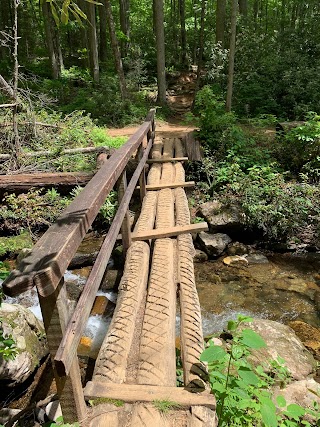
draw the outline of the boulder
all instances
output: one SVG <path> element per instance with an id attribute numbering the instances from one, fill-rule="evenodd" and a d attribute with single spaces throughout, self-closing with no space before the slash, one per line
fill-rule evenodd
<path id="1" fill-rule="evenodd" d="M 238 242 L 232 242 L 228 247 L 227 251 L 228 255 L 232 256 L 239 255 L 244 255 L 248 253 L 249 251 L 248 247 L 242 243 Z"/>
<path id="2" fill-rule="evenodd" d="M 255 319 L 255 321 L 244 327 L 254 329 L 265 341 L 268 347 L 257 350 L 254 350 L 252 354 L 252 362 L 256 365 L 265 365 L 268 360 L 272 359 L 276 360 L 279 356 L 285 360 L 285 365 L 288 369 L 293 379 L 298 381 L 304 379 L 315 371 L 316 363 L 312 356 L 289 326 L 271 320 L 261 319 Z"/>
<path id="3" fill-rule="evenodd" d="M 198 236 L 199 240 L 201 246 L 204 250 L 209 256 L 217 257 L 221 255 L 231 241 L 231 239 L 228 235 L 221 233 L 212 234 L 205 232 L 200 232 Z"/>
<path id="4" fill-rule="evenodd" d="M 208 257 L 206 253 L 198 249 L 196 249 L 194 258 L 194 262 L 198 262 L 199 263 L 204 262 L 208 260 Z"/>
<path id="5" fill-rule="evenodd" d="M 252 253 L 247 256 L 247 260 L 249 264 L 265 264 L 269 263 L 269 262 L 268 258 L 264 255 L 260 253 Z"/>
<path id="6" fill-rule="evenodd" d="M 281 395 L 285 398 L 287 405 L 292 404 L 298 404 L 304 408 L 308 408 L 313 409 L 313 401 L 320 405 L 320 399 L 319 394 L 320 384 L 316 382 L 313 378 L 309 378 L 302 380 L 293 382 L 282 389 L 276 388 L 274 391 L 274 399 L 279 395 Z"/>
<path id="7" fill-rule="evenodd" d="M 302 321 L 296 320 L 290 322 L 289 325 L 295 332 L 296 334 L 303 343 L 312 353 L 316 359 L 320 360 L 320 329 L 312 326 Z"/>
<path id="8" fill-rule="evenodd" d="M 200 205 L 200 213 L 209 224 L 210 231 L 214 232 L 225 231 L 237 231 L 243 228 L 242 225 L 242 215 L 239 207 L 235 206 L 231 206 L 227 207 L 218 201 L 217 200 L 213 200 Z"/>
<path id="9" fill-rule="evenodd" d="M 239 266 L 247 266 L 248 264 L 248 262 L 246 258 L 242 256 L 235 255 L 233 256 L 229 256 L 223 259 L 223 263 L 226 265 L 238 267 Z"/>
<path id="10" fill-rule="evenodd" d="M 48 354 L 48 350 L 45 335 L 45 331 L 42 322 L 39 321 L 31 311 L 18 304 L 12 304 L 2 303 L 0 310 L 0 317 L 2 320 L 2 326 L 4 335 L 11 335 L 17 346 L 18 352 L 14 360 L 5 361 L 1 358 L 0 371 L 0 380 L 5 381 L 8 386 L 14 386 L 23 382 L 32 374 L 42 358 Z"/>

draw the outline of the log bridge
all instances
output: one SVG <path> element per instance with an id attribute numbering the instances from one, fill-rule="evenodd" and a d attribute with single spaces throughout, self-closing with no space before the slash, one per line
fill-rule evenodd
<path id="1" fill-rule="evenodd" d="M 184 188 L 194 184 L 186 182 L 183 162 L 187 160 L 182 140 L 178 138 L 157 139 L 155 131 L 155 112 L 151 109 L 145 121 L 134 135 L 104 163 L 82 191 L 35 245 L 32 251 L 11 274 L 3 284 L 4 293 L 13 297 L 35 286 L 38 293 L 60 402 L 65 423 L 78 421 L 84 427 L 152 426 L 216 427 L 215 400 L 206 383 L 206 367 L 198 360 L 204 348 L 199 301 L 195 285 L 193 259 L 194 253 L 192 233 L 207 229 L 207 223 L 191 224 L 188 203 Z M 96 361 L 91 381 L 82 385 L 77 352 L 79 343 L 114 246 L 120 232 L 126 258 L 115 311 Z M 76 307 L 73 312 L 69 311 L 63 275 L 109 193 L 118 184 L 119 206 Z M 180 338 L 183 370 L 183 387 L 176 387 L 176 326 L 177 306 L 180 310 L 181 328 Z M 138 183 L 142 211 L 132 231 L 129 219 L 129 204 Z M 126 166 L 132 155 L 139 160 L 129 183 L 126 177 Z M 173 405 L 168 417 L 158 409 L 161 404 Z M 89 399 L 100 403 L 90 408 L 86 403 Z"/>

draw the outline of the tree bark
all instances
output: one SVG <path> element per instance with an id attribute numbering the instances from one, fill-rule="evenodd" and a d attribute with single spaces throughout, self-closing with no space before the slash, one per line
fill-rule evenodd
<path id="1" fill-rule="evenodd" d="M 50 4 L 46 2 L 42 2 L 42 9 L 44 21 L 46 40 L 48 50 L 51 64 L 52 71 L 52 75 L 53 79 L 58 79 L 61 74 L 61 68 L 59 50 L 59 44 L 56 27 L 52 16 L 50 8 Z"/>
<path id="2" fill-rule="evenodd" d="M 154 9 L 154 19 L 156 40 L 157 60 L 157 74 L 158 96 L 158 102 L 162 105 L 166 105 L 166 87 L 165 64 L 165 50 L 164 27 L 164 7 L 163 0 L 153 0 Z"/>
<path id="3" fill-rule="evenodd" d="M 237 11 L 237 0 L 230 0 L 232 1 L 231 28 L 230 46 L 229 57 L 228 82 L 227 92 L 226 107 L 226 111 L 229 112 L 231 111 L 232 101 L 233 90 L 234 70 L 235 55 L 236 33 Z"/>
<path id="4" fill-rule="evenodd" d="M 239 6 L 239 11 L 242 16 L 246 19 L 248 15 L 248 4 L 247 0 L 238 0 Z"/>
<path id="5" fill-rule="evenodd" d="M 199 52 L 197 64 L 197 78 L 196 85 L 195 96 L 198 91 L 200 86 L 201 74 L 203 66 L 203 61 L 204 41 L 204 30 L 205 24 L 206 4 L 206 0 L 202 0 L 201 9 L 200 29 L 199 40 Z"/>
<path id="6" fill-rule="evenodd" d="M 113 18 L 112 10 L 111 5 L 109 0 L 103 0 L 103 4 L 105 5 L 108 25 L 111 44 L 112 49 L 115 63 L 116 70 L 118 75 L 121 95 L 122 99 L 126 99 L 128 96 L 125 78 L 121 56 L 120 52 L 119 45 L 116 35 L 115 26 Z"/>
<path id="7" fill-rule="evenodd" d="M 216 9 L 216 43 L 220 42 L 222 47 L 223 48 L 224 48 L 225 40 L 225 29 L 226 9 L 226 0 L 217 0 Z"/>
<path id="8" fill-rule="evenodd" d="M 91 74 L 95 82 L 99 83 L 100 74 L 99 69 L 98 46 L 97 38 L 96 23 L 95 5 L 91 3 L 87 3 L 86 7 L 87 11 L 88 27 L 89 54 L 89 58 Z"/>
<path id="9" fill-rule="evenodd" d="M 14 46 L 13 56 L 14 60 L 13 86 L 13 94 L 16 104 L 13 108 L 13 124 L 14 142 L 15 162 L 17 167 L 19 167 L 19 160 L 21 149 L 19 133 L 18 128 L 17 113 L 18 115 L 18 88 L 19 74 L 18 51 L 18 12 L 19 0 L 13 0 L 14 4 L 14 24 L 13 28 Z"/>
<path id="10" fill-rule="evenodd" d="M 188 65 L 187 64 L 187 43 L 186 36 L 185 15 L 185 0 L 179 0 L 179 10 L 180 18 L 181 38 L 181 64 L 184 66 Z"/>
<path id="11" fill-rule="evenodd" d="M 128 0 L 119 0 L 120 12 L 120 22 L 121 30 L 125 36 L 127 40 L 122 40 L 121 43 L 121 49 L 122 57 L 126 57 L 128 53 L 129 48 L 130 30 L 130 22 L 129 17 L 130 5 L 130 1 Z"/>
<path id="12" fill-rule="evenodd" d="M 104 63 L 107 62 L 108 57 L 107 48 L 107 18 L 106 9 L 103 5 L 99 7 L 99 21 L 100 25 L 99 42 L 99 47 L 100 61 Z"/>

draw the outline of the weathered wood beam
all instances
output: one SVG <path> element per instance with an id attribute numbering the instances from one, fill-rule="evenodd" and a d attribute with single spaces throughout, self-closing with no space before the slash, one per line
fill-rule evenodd
<path id="1" fill-rule="evenodd" d="M 32 157 L 49 156 L 54 156 L 56 157 L 60 155 L 71 154 L 69 155 L 77 154 L 104 153 L 109 152 L 109 147 L 105 146 L 102 146 L 98 147 L 82 147 L 70 149 L 65 149 L 58 152 L 57 151 L 53 151 L 45 150 L 33 152 L 27 152 L 21 153 L 21 156 L 24 157 L 28 158 Z M 7 160 L 9 159 L 13 156 L 9 154 L 0 154 L 0 161 L 3 160 Z"/>
<path id="2" fill-rule="evenodd" d="M 166 184 L 150 185 L 146 185 L 146 190 L 149 191 L 154 191 L 169 188 L 174 188 L 183 187 L 187 188 L 196 186 L 194 181 L 188 181 L 190 182 L 172 183 Z M 136 189 L 140 189 L 139 185 Z"/>
<path id="3" fill-rule="evenodd" d="M 93 382 L 89 381 L 84 390 L 84 395 L 87 400 L 101 397 L 106 398 L 122 400 L 126 402 L 135 402 L 139 401 L 144 402 L 152 402 L 156 400 L 161 400 L 172 401 L 184 407 L 197 406 L 205 406 L 215 410 L 216 406 L 216 401 L 214 396 L 206 392 L 200 393 L 192 393 L 182 388 L 166 386 L 139 385 L 127 384 L 118 384 L 102 382 Z"/>
<path id="4" fill-rule="evenodd" d="M 16 105 L 20 105 L 16 103 L 12 103 L 10 104 L 0 104 L 0 108 L 12 108 L 18 106 Z"/>
<path id="5" fill-rule="evenodd" d="M 170 158 L 152 159 L 148 159 L 147 162 L 148 164 L 157 163 L 162 163 L 175 162 L 188 161 L 188 157 L 177 157 L 175 158 Z"/>
<path id="6" fill-rule="evenodd" d="M 177 226 L 169 228 L 163 229 L 155 229 L 144 232 L 138 232 L 140 233 L 135 232 L 131 233 L 131 241 L 141 241 L 160 238 L 173 237 L 183 234 L 192 233 L 197 233 L 201 231 L 208 231 L 208 225 L 205 221 L 201 223 L 193 224 L 182 226 Z M 123 236 L 119 236 L 120 239 Z"/>
<path id="7" fill-rule="evenodd" d="M 56 221 L 41 238 L 34 247 L 31 253 L 23 260 L 18 269 L 13 271 L 3 284 L 3 290 L 8 295 L 17 295 L 29 289 L 36 285 L 41 296 L 48 296 L 54 291 L 76 251 L 99 211 L 107 196 L 117 181 L 131 156 L 137 149 L 150 128 L 150 122 L 145 122 L 135 134 L 131 136 L 126 144 L 119 148 L 99 170 L 87 185 Z"/>
<path id="8" fill-rule="evenodd" d="M 56 367 L 59 375 L 66 375 L 70 370 L 73 358 L 76 353 L 77 349 L 94 301 L 96 293 L 98 290 L 113 249 L 114 244 L 127 212 L 132 195 L 140 174 L 143 169 L 150 150 L 152 145 L 152 140 L 150 140 L 144 154 L 129 183 L 124 193 L 115 217 L 112 223 L 108 233 L 101 247 L 95 263 L 89 276 L 71 319 L 69 323 L 62 341 L 61 342 L 55 358 Z"/>

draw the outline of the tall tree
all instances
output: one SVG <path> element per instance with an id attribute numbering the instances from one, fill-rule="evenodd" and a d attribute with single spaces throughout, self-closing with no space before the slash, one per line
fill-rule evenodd
<path id="1" fill-rule="evenodd" d="M 229 57 L 228 80 L 227 94 L 226 105 L 226 111 L 229 112 L 231 111 L 232 103 L 233 88 L 234 72 L 235 53 L 236 39 L 236 34 L 237 12 L 237 0 L 231 0 L 231 29 L 230 42 Z"/>
<path id="2" fill-rule="evenodd" d="M 156 40 L 157 62 L 157 74 L 158 96 L 158 102 L 162 105 L 166 105 L 166 87 L 165 64 L 165 50 L 164 27 L 164 7 L 163 0 L 153 0 L 153 4 L 155 32 Z"/>
<path id="3" fill-rule="evenodd" d="M 115 26 L 112 11 L 111 5 L 109 0 L 103 0 L 102 3 L 106 9 L 107 19 L 111 44 L 112 49 L 115 63 L 115 67 L 118 75 L 121 95 L 122 99 L 124 99 L 128 96 L 125 78 L 123 67 L 120 50 L 118 40 L 117 41 Z"/>
<path id="4" fill-rule="evenodd" d="M 18 112 L 18 88 L 19 74 L 18 51 L 18 7 L 20 3 L 20 0 L 13 0 L 14 10 L 13 40 L 14 44 L 13 54 L 14 62 L 13 85 L 13 93 L 15 102 L 15 106 L 13 108 L 13 122 L 15 157 L 16 162 L 16 166 L 19 166 L 19 160 L 21 148 L 20 145 L 20 138 L 19 136 L 17 116 Z"/>
<path id="5" fill-rule="evenodd" d="M 242 16 L 246 19 L 248 15 L 248 0 L 238 0 L 239 6 L 239 11 Z"/>
<path id="6" fill-rule="evenodd" d="M 96 20 L 95 5 L 91 3 L 87 2 L 86 7 L 87 16 L 88 22 L 87 35 L 88 33 L 89 55 L 90 69 L 93 78 L 95 82 L 99 82 L 100 76 L 99 66 L 98 47 L 97 35 L 96 24 Z"/>
<path id="7" fill-rule="evenodd" d="M 50 3 L 43 1 L 42 4 L 42 9 L 44 21 L 46 40 L 52 71 L 52 76 L 55 80 L 60 77 L 62 66 L 62 57 L 59 39 L 57 28 L 52 15 L 50 8 Z"/>
<path id="8" fill-rule="evenodd" d="M 206 7 L 206 0 L 202 0 L 201 7 L 200 29 L 199 38 L 199 49 L 197 65 L 197 77 L 195 95 L 199 89 L 202 70 L 203 68 L 203 62 L 204 40 L 205 21 Z"/>
<path id="9" fill-rule="evenodd" d="M 121 40 L 121 49 L 122 57 L 123 57 L 127 56 L 129 47 L 130 33 L 130 21 L 129 17 L 130 5 L 130 1 L 128 0 L 119 0 L 120 12 L 120 24 L 121 30 L 125 37 L 125 38 Z"/>
<path id="10" fill-rule="evenodd" d="M 98 8 L 99 14 L 99 24 L 100 28 L 99 35 L 99 51 L 100 61 L 105 63 L 106 62 L 108 58 L 107 47 L 107 18 L 106 9 L 102 4 L 102 6 Z"/>
<path id="11" fill-rule="evenodd" d="M 226 0 L 217 0 L 216 7 L 216 43 L 220 42 L 223 48 L 224 48 L 225 40 L 225 30 L 226 10 Z"/>
<path id="12" fill-rule="evenodd" d="M 186 35 L 185 14 L 185 0 L 179 0 L 179 10 L 180 18 L 181 38 L 181 64 L 184 66 L 188 65 L 187 64 L 187 42 Z"/>

